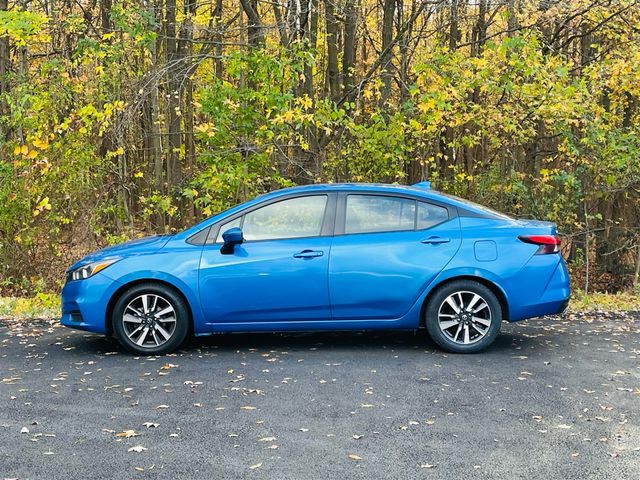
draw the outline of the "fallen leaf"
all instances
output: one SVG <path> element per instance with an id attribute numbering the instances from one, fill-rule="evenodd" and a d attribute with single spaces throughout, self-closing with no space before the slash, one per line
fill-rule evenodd
<path id="1" fill-rule="evenodd" d="M 359 456 L 355 454 L 349 454 L 348 457 L 349 458 L 352 460 L 359 461 L 357 460 L 362 460 L 362 457 Z"/>
<path id="2" fill-rule="evenodd" d="M 144 451 L 149 450 L 141 445 L 137 445 L 128 449 L 128 452 L 133 452 L 140 453 Z"/>
<path id="3" fill-rule="evenodd" d="M 263 462 L 261 462 L 254 465 L 252 465 L 248 468 L 253 470 L 259 468 L 262 466 Z"/>
<path id="4" fill-rule="evenodd" d="M 146 422 L 142 424 L 147 428 L 156 428 L 160 425 L 158 423 Z"/>
<path id="5" fill-rule="evenodd" d="M 116 437 L 129 438 L 138 436 L 140 435 L 134 431 L 136 430 L 126 430 L 116 434 Z"/>

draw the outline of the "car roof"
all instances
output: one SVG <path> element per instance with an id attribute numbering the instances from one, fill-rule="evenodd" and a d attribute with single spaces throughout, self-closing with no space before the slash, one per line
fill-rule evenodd
<path id="1" fill-rule="evenodd" d="M 203 228 L 226 217 L 251 206 L 276 198 L 299 194 L 308 194 L 328 192 L 353 192 L 406 195 L 425 199 L 456 207 L 460 215 L 496 218 L 510 220 L 508 217 L 472 202 L 430 189 L 429 184 L 425 182 L 411 186 L 396 184 L 370 183 L 336 183 L 314 184 L 290 187 L 277 190 L 264 194 L 215 215 L 192 227 L 185 230 L 178 235 L 188 237 Z"/>
<path id="2" fill-rule="evenodd" d="M 372 183 L 327 183 L 323 184 L 316 184 L 296 186 L 282 189 L 270 192 L 260 197 L 261 198 L 299 193 L 314 193 L 330 191 L 343 191 L 354 192 L 352 191 L 391 193 L 405 193 L 421 195 L 432 191 L 423 187 L 394 184 Z"/>
<path id="3" fill-rule="evenodd" d="M 467 207 L 466 203 L 461 199 L 442 194 L 427 187 L 425 183 L 420 184 L 410 185 L 375 183 L 331 183 L 296 186 L 273 191 L 258 197 L 255 199 L 260 201 L 285 195 L 310 193 L 333 192 L 351 192 L 405 194 L 422 197 L 427 200 L 434 200 L 456 206 Z"/>

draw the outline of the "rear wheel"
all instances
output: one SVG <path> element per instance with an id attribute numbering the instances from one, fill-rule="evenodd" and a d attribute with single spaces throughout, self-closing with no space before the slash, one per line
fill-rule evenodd
<path id="1" fill-rule="evenodd" d="M 495 339 L 499 332 L 502 319 L 502 310 L 499 302 L 495 295 L 489 288 L 482 284 L 471 280 L 458 280 L 445 285 L 436 291 L 430 300 L 425 311 L 427 329 L 431 337 L 441 348 L 454 353 L 471 353 L 479 351 L 489 346 Z"/>
<path id="2" fill-rule="evenodd" d="M 170 288 L 160 284 L 147 283 L 134 286 L 124 292 L 115 304 L 112 319 L 113 328 L 116 336 L 123 347 L 133 353 L 147 355 L 157 355 L 172 352 L 184 341 L 188 331 L 189 321 L 189 311 L 182 297 Z"/>

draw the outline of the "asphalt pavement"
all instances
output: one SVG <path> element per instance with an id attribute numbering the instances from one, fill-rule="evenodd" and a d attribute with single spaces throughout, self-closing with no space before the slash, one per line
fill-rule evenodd
<path id="1" fill-rule="evenodd" d="M 136 357 L 122 351 L 115 342 L 100 336 L 69 330 L 47 321 L 0 320 L 0 478 L 39 479 L 114 478 L 261 479 L 444 478 L 529 479 L 640 479 L 640 313 L 595 312 L 506 324 L 492 348 L 474 356 L 441 353 L 425 334 L 408 332 L 270 334 L 217 335 L 193 340 L 176 354 L 159 357 Z"/>

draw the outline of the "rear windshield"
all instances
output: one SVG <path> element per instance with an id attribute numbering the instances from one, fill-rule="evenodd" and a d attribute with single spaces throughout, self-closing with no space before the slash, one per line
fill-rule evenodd
<path id="1" fill-rule="evenodd" d="M 514 218 L 506 214 L 497 211 L 483 205 L 481 205 L 472 201 L 441 192 L 437 192 L 443 196 L 455 200 L 468 205 L 473 208 L 481 211 L 489 215 L 508 220 L 513 220 Z"/>

